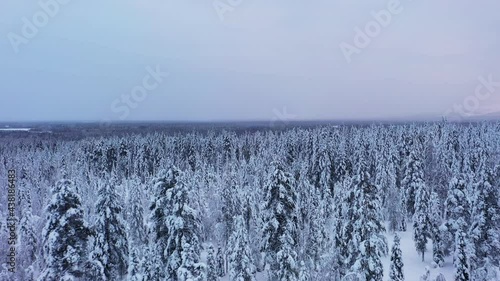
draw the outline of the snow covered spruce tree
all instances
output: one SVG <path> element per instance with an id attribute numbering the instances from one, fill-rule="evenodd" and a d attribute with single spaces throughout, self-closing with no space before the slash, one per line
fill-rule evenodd
<path id="1" fill-rule="evenodd" d="M 205 275 L 206 265 L 200 262 L 200 255 L 201 247 L 199 239 L 201 224 L 198 212 L 191 207 L 191 194 L 186 184 L 178 183 L 176 187 L 172 191 L 173 206 L 171 206 L 173 211 L 171 215 L 167 217 L 167 223 L 170 234 L 167 251 L 173 250 L 168 263 L 169 267 L 172 271 L 178 266 L 176 274 L 178 279 L 172 277 L 172 280 L 187 281 L 199 281 L 204 280 Z"/>
<path id="2" fill-rule="evenodd" d="M 241 213 L 241 205 L 238 199 L 237 194 L 239 187 L 236 180 L 236 176 L 234 172 L 230 172 L 229 175 L 225 173 L 223 177 L 223 183 L 220 192 L 222 219 L 221 217 L 223 228 L 223 241 L 228 242 L 233 230 L 235 225 L 233 221 L 235 216 Z"/>
<path id="3" fill-rule="evenodd" d="M 405 193 L 405 197 L 407 210 L 408 214 L 412 217 L 415 212 L 415 203 L 416 199 L 415 197 L 417 189 L 423 184 L 424 179 L 422 163 L 417 151 L 413 150 L 410 153 L 409 158 L 406 164 L 405 169 L 405 173 L 402 182 L 402 186 Z"/>
<path id="4" fill-rule="evenodd" d="M 235 224 L 234 229 L 228 244 L 229 274 L 229 280 L 242 281 L 255 281 L 256 268 L 253 262 L 249 243 L 249 239 L 244 220 L 242 216 L 237 216 L 234 220 Z"/>
<path id="5" fill-rule="evenodd" d="M 457 231 L 459 228 L 464 227 L 470 222 L 471 211 L 470 200 L 467 183 L 467 175 L 462 174 L 457 177 L 452 179 L 450 183 L 449 189 L 449 193 L 446 202 L 446 215 L 448 220 L 448 224 L 452 227 L 452 231 Z"/>
<path id="6" fill-rule="evenodd" d="M 427 250 L 427 246 L 428 240 L 431 236 L 431 224 L 429 216 L 429 206 L 430 196 L 428 188 L 424 182 L 422 181 L 417 183 L 416 188 L 415 213 L 414 212 L 413 224 L 414 230 L 413 237 L 415 244 L 416 250 L 421 254 L 423 263 L 425 260 L 425 253 Z"/>
<path id="7" fill-rule="evenodd" d="M 196 210 L 190 207 L 190 193 L 188 187 L 184 182 L 183 173 L 175 167 L 171 167 L 167 172 L 162 172 L 160 177 L 155 180 L 155 198 L 151 206 L 152 213 L 151 218 L 151 230 L 153 233 L 153 239 L 152 244 L 156 244 L 156 255 L 160 257 L 161 264 L 154 265 L 154 280 L 160 280 L 185 281 L 190 280 L 194 281 L 203 279 L 205 265 L 199 262 L 200 248 L 199 236 L 200 224 L 199 217 Z"/>
<path id="8" fill-rule="evenodd" d="M 138 180 L 133 180 L 128 183 L 128 194 L 126 210 L 127 217 L 127 221 L 129 232 L 128 234 L 129 238 L 129 243 L 134 247 L 140 248 L 147 243 L 147 231 L 144 222 L 143 194 L 145 193 L 145 190 Z M 141 250 L 138 253 L 140 257 L 145 252 Z"/>
<path id="9" fill-rule="evenodd" d="M 406 223 L 407 218 L 406 217 L 407 211 L 406 213 L 406 208 L 404 200 L 405 200 L 403 195 L 401 191 L 397 187 L 393 186 L 393 187 L 389 188 L 387 192 L 388 192 L 386 201 L 387 207 L 386 207 L 388 215 L 389 226 L 389 230 L 393 232 L 400 231 L 406 231 L 407 228 Z"/>
<path id="10" fill-rule="evenodd" d="M 302 261 L 300 264 L 299 281 L 311 281 L 311 279 L 308 268 L 306 267 L 305 262 Z"/>
<path id="11" fill-rule="evenodd" d="M 433 241 L 433 267 L 442 267 L 444 263 L 444 255 L 442 233 L 441 229 L 442 223 L 442 217 L 441 204 L 437 193 L 433 192 L 432 191 L 429 205 L 430 223 L 430 229 L 431 237 Z"/>
<path id="12" fill-rule="evenodd" d="M 123 203 L 118 194 L 115 187 L 108 182 L 104 184 L 99 188 L 96 206 L 96 213 L 97 219 L 94 227 L 95 239 L 94 249 L 92 252 L 92 258 L 95 262 L 99 262 L 103 269 L 106 280 L 122 280 L 127 276 L 129 253 L 126 225 L 122 218 L 122 207 Z"/>
<path id="13" fill-rule="evenodd" d="M 352 238 L 352 225 L 351 220 L 354 216 L 354 209 L 350 202 L 353 202 L 355 195 L 350 179 L 351 178 L 345 178 L 342 182 L 336 185 L 336 190 L 334 199 L 335 211 L 333 215 L 334 229 L 334 250 L 333 254 L 334 262 L 334 269 L 338 271 L 341 276 L 345 276 L 346 272 L 353 264 L 348 264 L 349 260 L 349 254 L 348 243 Z"/>
<path id="14" fill-rule="evenodd" d="M 217 270 L 217 274 L 219 277 L 223 277 L 226 275 L 225 264 L 224 254 L 222 249 L 219 245 L 216 255 Z"/>
<path id="15" fill-rule="evenodd" d="M 387 254 L 388 250 L 387 242 L 384 235 L 385 231 L 384 221 L 381 212 L 381 201 L 378 187 L 372 184 L 370 175 L 366 170 L 366 166 L 362 163 L 358 171 L 358 174 L 354 180 L 355 199 L 353 203 L 354 211 L 353 229 L 352 240 L 348 242 L 348 246 L 350 253 L 349 258 L 353 264 L 350 272 L 356 272 L 363 276 L 366 281 L 383 281 L 383 267 L 381 258 Z"/>
<path id="16" fill-rule="evenodd" d="M 159 274 L 164 273 L 160 271 L 158 265 L 162 265 L 163 263 L 161 256 L 157 255 L 156 251 L 157 251 L 153 244 L 149 244 L 144 250 L 145 254 L 144 258 L 140 262 L 140 270 L 139 274 L 142 278 L 141 281 L 159 280 Z M 136 247 L 132 249 L 137 249 Z"/>
<path id="17" fill-rule="evenodd" d="M 207 281 L 218 281 L 219 279 L 218 273 L 217 270 L 217 264 L 215 255 L 214 250 L 212 245 L 210 245 L 208 249 L 207 262 Z"/>
<path id="18" fill-rule="evenodd" d="M 467 244 L 467 240 L 464 231 L 460 229 L 456 234 L 456 248 L 454 257 L 455 277 L 455 281 L 468 281 L 472 280 L 471 277 L 469 258 L 467 250 L 468 245 Z"/>
<path id="19" fill-rule="evenodd" d="M 326 147 L 322 147 L 318 153 L 319 155 L 317 160 L 318 162 L 319 173 L 318 182 L 316 186 L 318 187 L 322 194 L 321 198 L 333 197 L 334 193 L 334 178 L 333 174 L 334 170 L 334 167 L 332 162 L 330 153 Z"/>
<path id="20" fill-rule="evenodd" d="M 493 172 L 489 171 L 481 174 L 480 182 L 476 185 L 475 190 L 472 225 L 470 226 L 471 239 L 474 249 L 474 255 L 471 260 L 474 269 L 482 267 L 488 258 L 494 264 L 499 265 L 500 257 L 500 206 L 499 187 L 494 186 Z"/>
<path id="21" fill-rule="evenodd" d="M 30 192 L 28 188 L 21 191 L 21 200 L 22 210 L 21 219 L 19 225 L 19 243 L 20 241 L 18 264 L 23 271 L 17 273 L 21 275 L 17 278 L 24 279 L 33 280 L 36 268 L 36 262 L 38 254 L 38 237 L 39 235 L 36 231 L 36 227 L 39 217 L 33 215 L 32 210 L 32 205 Z"/>
<path id="22" fill-rule="evenodd" d="M 391 259 L 389 280 L 392 281 L 405 281 L 403 268 L 404 266 L 402 258 L 402 253 L 400 245 L 400 238 L 398 234 L 396 233 L 394 237 L 394 243 L 391 252 Z"/>
<path id="23" fill-rule="evenodd" d="M 300 270 L 298 267 L 297 262 L 298 257 L 296 253 L 293 249 L 289 247 L 285 247 L 277 253 L 277 265 L 278 269 L 276 273 L 277 280 L 288 281 L 288 280 L 293 281 L 298 281 Z"/>
<path id="24" fill-rule="evenodd" d="M 176 186 L 180 175 L 180 171 L 174 167 L 166 171 L 163 170 L 159 172 L 159 176 L 154 180 L 153 197 L 152 203 L 150 207 L 151 213 L 148 231 L 150 235 L 149 250 L 148 254 L 154 256 L 149 259 L 157 261 L 153 263 L 149 263 L 145 270 L 149 278 L 155 281 L 163 280 L 166 276 L 166 271 L 169 255 L 166 254 L 169 237 L 169 233 L 166 220 L 171 211 L 170 207 L 172 204 L 171 193 L 172 189 Z M 175 275 L 175 272 L 170 272 L 170 276 Z"/>
<path id="25" fill-rule="evenodd" d="M 481 281 L 496 281 L 500 280 L 500 271 L 499 267 L 492 264 L 490 259 L 486 257 L 485 261 L 484 266 L 478 269 L 474 272 L 472 280 Z"/>
<path id="26" fill-rule="evenodd" d="M 326 247 L 328 243 L 328 236 L 325 229 L 327 218 L 325 207 L 324 199 L 321 199 L 321 195 L 318 189 L 314 188 L 313 190 L 311 210 L 310 211 L 311 215 L 310 220 L 310 231 L 307 243 L 306 244 L 306 252 L 311 262 L 312 266 L 317 272 L 322 262 L 321 258 L 325 251 Z"/>
<path id="27" fill-rule="evenodd" d="M 57 182 L 52 191 L 52 198 L 46 209 L 47 214 L 47 222 L 42 234 L 43 240 L 43 253 L 45 268 L 37 280 L 44 281 L 71 281 L 84 276 L 84 268 L 86 260 L 86 250 L 87 242 L 91 232 L 85 220 L 80 197 L 77 192 L 73 182 L 65 179 Z"/>
<path id="28" fill-rule="evenodd" d="M 397 186 L 396 168 L 390 150 L 384 143 L 380 149 L 376 151 L 376 160 L 377 158 L 376 167 L 375 182 L 376 186 L 380 187 L 382 193 L 381 195 L 386 217 L 389 222 L 389 230 L 393 232 L 400 231 L 402 222 L 401 215 L 402 215 L 401 208 L 401 197 L 399 188 Z"/>
<path id="29" fill-rule="evenodd" d="M 141 268 L 141 262 L 137 254 L 138 250 L 137 248 L 132 248 L 130 252 L 129 262 L 128 275 L 128 281 L 142 281 Z"/>
<path id="30" fill-rule="evenodd" d="M 450 247 L 453 252 L 455 248 L 456 236 L 457 231 L 465 229 L 470 222 L 471 207 L 470 206 L 467 190 L 467 184 L 465 179 L 465 175 L 462 174 L 457 177 L 453 178 L 450 183 L 449 188 L 448 196 L 446 200 L 446 227 L 448 231 L 445 242 L 445 248 L 450 249 Z"/>
<path id="31" fill-rule="evenodd" d="M 297 256 L 295 250 L 297 238 L 296 232 L 298 228 L 296 214 L 296 202 L 297 198 L 292 175 L 286 172 L 280 162 L 273 162 L 271 166 L 271 173 L 265 188 L 265 196 L 263 208 L 264 215 L 263 234 L 263 242 L 262 251 L 265 256 L 265 262 L 269 267 L 269 280 L 276 281 L 290 281 L 298 279 L 299 271 L 296 259 Z"/>

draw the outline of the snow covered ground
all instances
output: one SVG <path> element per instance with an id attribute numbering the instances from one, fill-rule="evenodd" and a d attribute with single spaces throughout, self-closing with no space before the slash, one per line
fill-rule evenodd
<path id="1" fill-rule="evenodd" d="M 447 281 L 454 281 L 454 272 L 453 257 L 446 257 L 443 268 L 432 268 L 432 241 L 429 242 L 428 246 L 428 250 L 426 254 L 425 262 L 422 262 L 421 256 L 416 252 L 413 239 L 413 230 L 410 226 L 407 232 L 398 232 L 401 238 L 401 249 L 403 253 L 403 257 L 405 278 L 406 281 L 420 281 L 420 277 L 426 272 L 426 267 L 429 267 L 431 275 L 431 280 L 433 280 L 441 273 L 444 275 Z M 390 258 L 390 250 L 393 246 L 393 242 L 394 237 L 392 233 L 387 233 L 386 235 L 389 247 L 389 255 L 383 258 L 384 270 L 384 280 L 389 280 Z M 265 272 L 257 274 L 257 281 L 267 281 L 267 276 Z M 221 278 L 221 281 L 230 281 L 228 276 Z M 202 253 L 202 260 L 206 262 L 206 253 Z"/>
<path id="2" fill-rule="evenodd" d="M 16 131 L 22 131 L 26 132 L 31 130 L 31 128 L 0 128 L 0 131 L 5 131 L 9 132 Z"/>
<path id="3" fill-rule="evenodd" d="M 401 248 L 403 256 L 405 279 L 407 281 L 420 281 L 420 277 L 424 275 L 426 266 L 430 268 L 431 280 L 433 280 L 441 273 L 445 276 L 447 281 L 454 281 L 454 274 L 453 257 L 446 257 L 444 267 L 434 269 L 432 266 L 432 241 L 428 244 L 425 262 L 422 262 L 422 259 L 415 249 L 413 238 L 413 229 L 409 227 L 407 232 L 402 232 L 398 233 L 401 238 Z M 384 280 L 389 280 L 390 256 L 383 258 L 384 270 Z M 389 247 L 389 251 L 392 248 L 394 237 L 392 233 L 387 233 L 387 238 Z"/>

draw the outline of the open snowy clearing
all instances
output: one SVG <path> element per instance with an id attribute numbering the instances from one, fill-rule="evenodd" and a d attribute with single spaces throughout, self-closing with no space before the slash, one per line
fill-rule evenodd
<path id="1" fill-rule="evenodd" d="M 420 281 L 420 277 L 425 273 L 427 267 L 429 267 L 431 275 L 431 280 L 433 280 L 441 273 L 445 276 L 447 281 L 453 281 L 454 279 L 453 257 L 449 257 L 445 258 L 445 263 L 443 268 L 438 268 L 434 269 L 432 266 L 432 241 L 428 244 L 425 262 L 422 262 L 422 259 L 415 249 L 413 238 L 413 229 L 409 227 L 407 232 L 398 232 L 401 238 L 401 248 L 403 255 L 405 281 Z M 388 256 L 383 258 L 384 270 L 384 280 L 389 280 L 390 256 Z M 388 241 L 389 249 L 393 246 L 394 235 L 389 232 L 386 236 Z"/>
<path id="2" fill-rule="evenodd" d="M 425 262 L 422 262 L 421 256 L 416 252 L 413 239 L 413 230 L 410 226 L 407 232 L 398 232 L 401 238 L 401 249 L 403 254 L 405 281 L 420 281 L 421 276 L 426 272 L 426 267 L 429 267 L 431 275 L 431 280 L 434 280 L 441 272 L 445 277 L 447 281 L 454 281 L 454 276 L 453 257 L 446 257 L 444 267 L 440 268 L 432 268 L 432 241 L 429 241 L 428 248 L 426 255 Z M 384 267 L 384 280 L 389 280 L 390 264 L 390 254 L 382 259 Z M 386 233 L 389 249 L 392 249 L 394 236 L 392 233 Z M 257 274 L 257 281 L 267 281 L 267 274 L 264 272 Z M 228 276 L 221 278 L 221 281 L 230 281 Z M 205 262 L 206 258 L 206 253 L 202 253 L 202 258 Z"/>

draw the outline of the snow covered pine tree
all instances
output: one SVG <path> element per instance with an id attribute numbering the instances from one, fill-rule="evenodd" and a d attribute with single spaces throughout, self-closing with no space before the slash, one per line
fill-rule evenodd
<path id="1" fill-rule="evenodd" d="M 47 215 L 47 222 L 42 234 L 43 240 L 43 254 L 45 262 L 45 268 L 40 276 L 38 280 L 43 281 L 70 281 L 84 276 L 84 268 L 86 260 L 86 250 L 87 242 L 91 232 L 85 220 L 80 197 L 77 193 L 74 183 L 69 180 L 60 180 L 52 190 L 52 198 L 46 209 Z"/>
<path id="2" fill-rule="evenodd" d="M 405 281 L 403 268 L 404 266 L 402 258 L 402 253 L 400 245 L 400 238 L 398 234 L 396 233 L 394 237 L 394 243 L 391 252 L 391 260 L 389 280 L 392 281 Z"/>
<path id="3" fill-rule="evenodd" d="M 415 211 L 413 220 L 414 234 L 414 240 L 417 252 L 421 253 L 423 263 L 425 260 L 425 253 L 427 250 L 427 246 L 428 240 L 431 236 L 430 229 L 431 231 L 431 224 L 429 216 L 429 207 L 430 195 L 428 189 L 426 185 L 423 181 L 419 181 L 415 186 L 416 190 L 415 204 L 414 211 Z"/>
<path id="4" fill-rule="evenodd" d="M 228 256 L 229 262 L 229 279 L 237 281 L 255 281 L 256 268 L 253 262 L 250 248 L 248 235 L 246 229 L 244 220 L 242 216 L 237 216 L 234 220 L 235 224 L 233 233 L 230 238 L 228 245 L 229 252 Z"/>
<path id="5" fill-rule="evenodd" d="M 207 262 L 207 281 L 218 281 L 219 279 L 218 273 L 217 270 L 217 265 L 214 252 L 213 245 L 210 245 L 208 249 Z"/>
<path id="6" fill-rule="evenodd" d="M 160 280 L 185 281 L 190 280 L 192 281 L 203 280 L 204 276 L 205 265 L 200 262 L 200 256 L 201 247 L 198 236 L 200 231 L 200 223 L 198 213 L 190 205 L 190 191 L 184 181 L 184 174 L 173 165 L 167 172 L 161 171 L 159 177 L 155 180 L 154 193 L 154 200 L 151 206 L 151 224 L 150 228 L 153 234 L 153 244 L 156 244 L 156 255 L 160 258 L 161 264 L 152 265 L 155 273 L 154 280 Z"/>
<path id="7" fill-rule="evenodd" d="M 462 229 L 458 229 L 456 236 L 456 249 L 454 258 L 455 274 L 455 281 L 471 281 L 470 266 L 469 259 L 467 251 L 467 243 L 466 236 Z"/>
<path id="8" fill-rule="evenodd" d="M 127 276 L 129 252 L 126 226 L 122 218 L 122 203 L 115 186 L 111 186 L 109 182 L 102 185 L 98 192 L 98 198 L 96 206 L 97 220 L 94 228 L 95 236 L 95 246 L 91 256 L 95 262 L 99 262 L 103 269 L 106 280 L 121 280 Z"/>
<path id="9" fill-rule="evenodd" d="M 383 270 L 382 257 L 386 255 L 388 251 L 387 241 L 384 235 L 385 228 L 381 212 L 381 201 L 379 195 L 379 190 L 371 181 L 370 175 L 366 170 L 366 166 L 362 163 L 354 180 L 355 198 L 354 207 L 355 219 L 353 222 L 353 240 L 350 246 L 351 255 L 350 258 L 354 263 L 351 270 L 363 276 L 366 281 L 383 281 Z"/>
<path id="10" fill-rule="evenodd" d="M 292 175 L 285 172 L 280 162 L 273 162 L 271 166 L 271 173 L 265 191 L 264 210 L 263 245 L 262 250 L 265 255 L 265 261 L 269 268 L 269 279 L 275 281 L 289 281 L 298 280 L 299 270 L 296 259 L 297 255 L 295 251 L 297 236 L 296 232 L 298 228 L 295 212 L 297 196 Z"/>

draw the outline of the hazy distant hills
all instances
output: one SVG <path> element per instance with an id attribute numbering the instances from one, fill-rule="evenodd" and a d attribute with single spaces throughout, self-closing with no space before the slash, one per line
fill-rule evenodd
<path id="1" fill-rule="evenodd" d="M 466 115 L 454 114 L 450 114 L 447 118 L 448 121 L 452 121 L 457 122 L 455 121 L 468 122 L 491 121 L 500 121 L 500 111 L 493 111 L 495 112 L 491 112 L 483 113 Z"/>
<path id="2" fill-rule="evenodd" d="M 482 114 L 471 116 L 470 119 L 475 120 L 500 120 L 500 111 L 496 112 L 493 112 Z"/>

